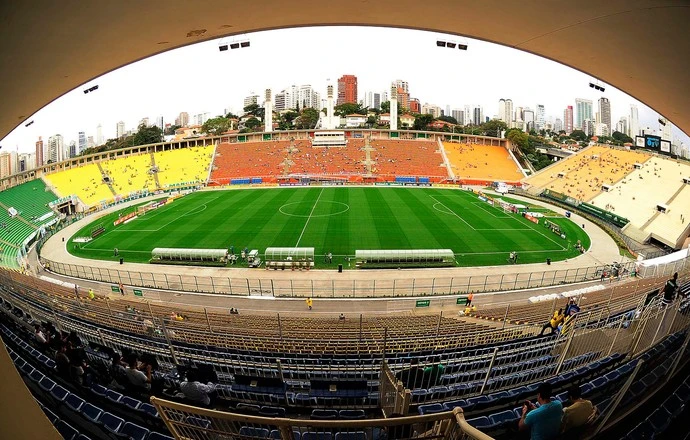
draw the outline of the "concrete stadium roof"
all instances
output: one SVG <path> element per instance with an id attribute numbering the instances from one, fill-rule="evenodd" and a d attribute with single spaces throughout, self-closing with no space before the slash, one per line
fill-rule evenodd
<path id="1" fill-rule="evenodd" d="M 628 93 L 656 110 L 686 132 L 690 134 L 690 0 L 587 0 L 573 1 L 529 0 L 438 0 L 432 4 L 411 0 L 364 0 L 345 2 L 310 0 L 291 2 L 276 0 L 253 2 L 210 0 L 195 2 L 184 0 L 61 0 L 4 1 L 0 5 L 0 96 L 0 139 L 46 104 L 95 77 L 125 65 L 167 50 L 223 36 L 277 28 L 318 25 L 375 25 L 430 30 L 482 39 L 533 53 L 576 68 Z"/>

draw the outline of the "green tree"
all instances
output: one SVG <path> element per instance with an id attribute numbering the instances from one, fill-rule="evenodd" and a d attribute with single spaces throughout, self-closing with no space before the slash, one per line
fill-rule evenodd
<path id="1" fill-rule="evenodd" d="M 632 143 L 634 140 L 630 137 L 623 133 L 618 131 L 614 131 L 612 135 L 612 138 L 616 141 L 624 143 Z"/>
<path id="2" fill-rule="evenodd" d="M 334 111 L 335 115 L 344 116 L 351 114 L 355 114 L 366 115 L 366 109 L 363 109 L 360 104 L 350 103 L 343 103 L 335 106 Z"/>
<path id="3" fill-rule="evenodd" d="M 222 117 L 217 117 L 208 120 L 201 126 L 202 132 L 212 135 L 216 136 L 228 131 L 231 125 L 230 120 L 226 118 Z"/>
<path id="4" fill-rule="evenodd" d="M 381 102 L 380 107 L 381 112 L 384 113 L 390 113 L 390 101 L 383 101 L 385 102 Z"/>
<path id="5" fill-rule="evenodd" d="M 367 118 L 366 124 L 372 126 L 376 124 L 376 117 L 372 115 Z"/>
<path id="6" fill-rule="evenodd" d="M 428 114 L 420 114 L 415 116 L 415 119 L 413 125 L 413 129 L 416 130 L 425 130 L 428 126 L 434 119 L 432 115 Z"/>
<path id="7" fill-rule="evenodd" d="M 481 129 L 484 134 L 488 136 L 499 137 L 501 132 L 507 130 L 507 126 L 505 122 L 495 119 L 490 120 L 481 125 Z"/>
<path id="8" fill-rule="evenodd" d="M 138 129 L 132 140 L 132 146 L 142 145 L 163 142 L 163 133 L 161 129 L 157 126 L 146 126 L 145 124 L 141 124 Z M 128 146 L 127 144 L 122 147 Z"/>
<path id="9" fill-rule="evenodd" d="M 299 117 L 296 121 L 297 128 L 304 129 L 313 129 L 316 125 L 319 119 L 319 115 L 316 109 L 310 108 L 304 108 Z"/>
<path id="10" fill-rule="evenodd" d="M 438 120 L 454 124 L 455 125 L 459 124 L 458 123 L 457 119 L 451 116 L 443 115 L 437 118 Z"/>
<path id="11" fill-rule="evenodd" d="M 239 119 L 238 116 L 230 112 L 225 116 L 228 119 Z"/>
<path id="12" fill-rule="evenodd" d="M 570 133 L 570 138 L 579 141 L 583 142 L 587 140 L 587 135 L 581 130 L 574 130 L 574 131 Z"/>
<path id="13" fill-rule="evenodd" d="M 245 128 L 250 129 L 248 130 L 253 130 L 261 125 L 261 121 L 255 117 L 250 117 L 250 118 L 246 120 L 244 124 Z"/>
<path id="14" fill-rule="evenodd" d="M 512 129 L 507 132 L 506 137 L 508 139 L 514 144 L 523 151 L 529 147 L 529 138 L 527 134 L 518 129 Z"/>
<path id="15" fill-rule="evenodd" d="M 261 107 L 257 104 L 249 104 L 243 108 L 243 110 L 245 114 L 249 114 L 256 115 L 256 114 L 260 108 Z"/>
<path id="16" fill-rule="evenodd" d="M 166 128 L 164 132 L 164 135 L 174 135 L 176 130 L 182 127 L 179 125 L 173 125 L 171 126 Z"/>

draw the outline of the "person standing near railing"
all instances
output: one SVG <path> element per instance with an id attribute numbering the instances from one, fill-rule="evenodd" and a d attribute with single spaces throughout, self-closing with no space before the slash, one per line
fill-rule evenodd
<path id="1" fill-rule="evenodd" d="M 670 305 L 673 301 L 679 289 L 678 278 L 678 273 L 676 272 L 671 279 L 668 280 L 665 285 L 663 291 L 663 305 Z"/>

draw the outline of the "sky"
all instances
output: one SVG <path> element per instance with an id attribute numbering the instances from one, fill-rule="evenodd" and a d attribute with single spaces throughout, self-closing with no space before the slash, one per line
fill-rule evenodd
<path id="1" fill-rule="evenodd" d="M 605 93 L 598 92 L 588 86 L 595 78 L 552 61 L 511 48 L 467 38 L 417 30 L 365 27 L 311 27 L 267 31 L 205 42 L 170 51 L 129 65 L 92 80 L 59 98 L 26 120 L 35 122 L 29 127 L 21 125 L 0 141 L 3 151 L 33 152 L 39 135 L 45 140 L 53 134 L 63 134 L 66 146 L 82 131 L 96 139 L 96 126 L 102 124 L 105 139 L 115 137 L 117 121 L 124 121 L 127 130 L 134 129 L 142 118 L 148 117 L 152 123 L 162 114 L 166 123 L 173 123 L 179 112 L 186 111 L 191 115 L 208 112 L 213 116 L 222 114 L 225 108 L 241 113 L 244 96 L 255 93 L 262 98 L 267 87 L 275 94 L 293 85 L 311 84 L 325 98 L 327 84 L 337 85 L 337 79 L 344 74 L 357 75 L 360 101 L 367 91 L 382 92 L 390 89 L 391 82 L 400 79 L 408 82 L 411 96 L 425 103 L 463 109 L 465 105 L 483 105 L 485 117 L 497 116 L 499 98 L 512 99 L 513 105 L 535 109 L 537 104 L 544 104 L 547 120 L 563 119 L 563 111 L 567 105 L 575 106 L 575 98 L 591 99 L 595 103 L 602 95 L 610 99 L 613 128 L 621 116 L 629 116 L 630 104 L 638 105 L 640 126 L 658 129 L 658 114 L 632 97 L 604 83 Z M 436 47 L 436 39 L 462 42 L 468 45 L 468 51 Z M 251 41 L 250 47 L 219 52 L 219 42 Z M 690 138 L 675 127 L 674 134 L 685 146 L 690 145 Z M 85 95 L 83 89 L 97 84 L 100 89 Z M 384 52 L 380 47 L 391 46 Z"/>

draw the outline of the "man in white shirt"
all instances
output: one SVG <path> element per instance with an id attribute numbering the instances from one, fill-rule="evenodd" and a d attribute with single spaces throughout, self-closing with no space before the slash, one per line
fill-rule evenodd
<path id="1" fill-rule="evenodd" d="M 185 398 L 193 402 L 207 407 L 210 406 L 210 399 L 209 394 L 215 390 L 215 386 L 210 382 L 203 384 L 199 382 L 197 373 L 195 369 L 189 369 L 186 375 L 187 381 L 180 383 L 180 391 L 184 394 Z"/>
<path id="2" fill-rule="evenodd" d="M 151 365 L 146 365 L 146 373 L 145 373 L 138 369 L 138 356 L 134 353 L 129 356 L 128 361 L 129 366 L 126 370 L 127 376 L 130 382 L 133 386 L 145 389 L 150 391 L 151 383 Z"/>

